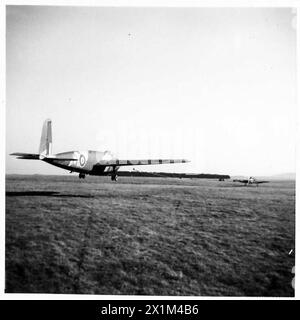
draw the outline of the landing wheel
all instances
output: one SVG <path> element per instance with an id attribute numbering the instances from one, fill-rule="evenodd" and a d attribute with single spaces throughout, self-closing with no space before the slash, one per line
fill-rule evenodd
<path id="1" fill-rule="evenodd" d="M 112 173 L 114 174 L 111 175 L 111 180 L 113 181 L 117 181 L 118 179 L 118 178 L 117 174 Z"/>
<path id="2" fill-rule="evenodd" d="M 85 174 L 83 173 L 79 173 L 79 179 L 84 179 L 85 178 Z"/>
<path id="3" fill-rule="evenodd" d="M 113 169 L 113 170 L 111 174 L 111 180 L 113 181 L 117 181 L 118 179 L 117 172 L 114 166 Z"/>

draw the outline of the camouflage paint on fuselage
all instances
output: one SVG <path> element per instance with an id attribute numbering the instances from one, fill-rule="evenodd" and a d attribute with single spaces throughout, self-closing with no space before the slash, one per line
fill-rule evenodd
<path id="1" fill-rule="evenodd" d="M 53 155 L 57 158 L 73 158 L 78 159 L 73 161 L 63 161 L 54 159 L 44 158 L 43 161 L 64 169 L 68 170 L 72 172 L 75 172 L 92 175 L 106 175 L 114 171 L 114 166 L 107 166 L 100 164 L 100 161 L 107 160 L 113 160 L 117 158 L 110 152 L 108 151 L 103 152 L 87 150 L 89 151 L 73 151 L 60 153 Z M 119 170 L 119 166 L 115 166 L 115 171 Z"/>

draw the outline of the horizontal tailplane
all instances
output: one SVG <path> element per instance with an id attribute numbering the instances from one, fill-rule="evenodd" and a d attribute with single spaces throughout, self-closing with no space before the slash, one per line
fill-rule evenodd
<path id="1" fill-rule="evenodd" d="M 13 154 L 9 154 L 17 157 L 17 159 L 37 160 L 41 159 L 40 158 L 40 155 L 38 154 L 22 153 L 11 153 Z"/>

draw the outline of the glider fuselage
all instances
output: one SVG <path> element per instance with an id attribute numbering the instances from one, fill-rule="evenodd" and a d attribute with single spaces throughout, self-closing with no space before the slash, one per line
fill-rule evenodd
<path id="1" fill-rule="evenodd" d="M 42 160 L 48 163 L 61 168 L 75 172 L 92 175 L 106 175 L 112 172 L 116 172 L 119 168 L 118 166 L 106 166 L 100 163 L 100 161 L 107 161 L 116 159 L 110 151 L 104 151 L 106 152 L 87 150 L 89 151 L 74 151 L 64 152 L 53 155 L 56 158 L 73 158 L 78 160 L 67 160 L 63 161 L 55 159 L 44 158 Z"/>

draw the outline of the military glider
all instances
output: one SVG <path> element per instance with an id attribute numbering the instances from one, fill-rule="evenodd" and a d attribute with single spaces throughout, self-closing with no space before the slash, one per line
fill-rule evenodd
<path id="1" fill-rule="evenodd" d="M 258 186 L 258 184 L 264 183 L 268 183 L 270 181 L 257 180 L 253 177 L 249 177 L 249 179 L 234 179 L 233 182 L 239 182 L 244 184 L 245 186 L 253 184 L 257 184 L 255 185 Z"/>
<path id="2" fill-rule="evenodd" d="M 39 153 L 22 153 L 18 152 L 10 154 L 17 157 L 17 159 L 37 160 L 41 160 L 50 164 L 70 171 L 79 173 L 79 178 L 85 178 L 86 175 L 96 175 L 94 176 L 110 175 L 112 181 L 117 181 L 117 172 L 121 166 L 155 165 L 162 164 L 166 164 L 185 163 L 190 161 L 183 159 L 148 159 L 138 160 L 118 159 L 109 151 L 93 151 L 89 150 L 85 151 L 74 151 L 52 154 L 52 123 L 50 119 L 46 119 L 44 123 L 42 131 L 39 149 Z"/>

